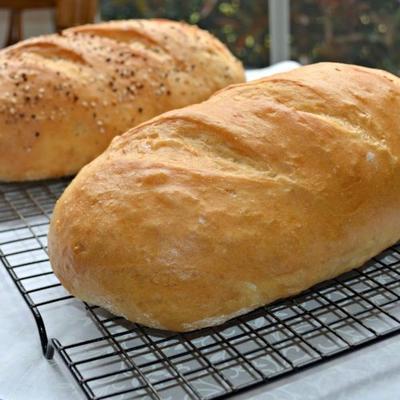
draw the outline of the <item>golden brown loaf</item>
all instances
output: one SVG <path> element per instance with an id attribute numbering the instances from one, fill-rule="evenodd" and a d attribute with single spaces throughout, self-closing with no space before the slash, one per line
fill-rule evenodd
<path id="1" fill-rule="evenodd" d="M 305 67 L 251 83 L 232 86 L 211 97 L 208 101 L 164 114 L 114 139 L 108 150 L 81 171 L 57 203 L 51 224 L 49 246 L 53 269 L 65 287 L 74 295 L 137 322 L 154 327 L 183 331 L 216 324 L 277 299 L 297 293 L 317 283 L 358 266 L 400 238 L 400 79 L 386 72 L 349 65 L 324 63 Z"/>
<path id="2" fill-rule="evenodd" d="M 39 179 L 73 174 L 103 151 L 115 135 L 123 133 L 128 129 L 163 112 L 207 99 L 213 92 L 232 83 L 244 82 L 244 74 L 242 66 L 219 41 L 206 32 L 187 24 L 163 20 L 131 20 L 83 26 L 66 30 L 60 35 L 51 35 L 25 41 L 0 52 L 0 181 Z"/>

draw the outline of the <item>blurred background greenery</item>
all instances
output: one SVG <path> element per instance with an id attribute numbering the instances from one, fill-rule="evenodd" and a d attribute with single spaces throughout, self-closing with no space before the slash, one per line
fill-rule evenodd
<path id="1" fill-rule="evenodd" d="M 400 0 L 291 0 L 291 59 L 306 63 L 333 60 L 381 68 L 400 74 Z M 146 18 L 159 17 L 188 21 L 212 32 L 225 43 L 244 63 L 247 67 L 261 67 L 269 65 L 268 0 L 121 0 L 101 0 L 101 11 L 102 19 Z"/>

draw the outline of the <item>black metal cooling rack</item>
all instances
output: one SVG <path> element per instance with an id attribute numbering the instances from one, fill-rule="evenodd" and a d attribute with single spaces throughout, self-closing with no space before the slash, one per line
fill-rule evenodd
<path id="1" fill-rule="evenodd" d="M 319 285 L 299 296 L 264 307 L 229 322 L 220 327 L 182 334 L 161 332 L 138 325 L 112 315 L 100 308 L 84 304 L 98 331 L 96 338 L 66 344 L 57 339 L 49 340 L 42 315 L 43 306 L 56 302 L 61 309 L 64 301 L 70 298 L 52 273 L 47 254 L 47 234 L 49 219 L 55 202 L 68 183 L 68 179 L 37 183 L 0 185 L 0 259 L 34 316 L 38 329 L 44 355 L 51 359 L 56 351 L 88 399 L 200 399 L 223 398 L 262 383 L 267 383 L 371 344 L 400 332 L 400 245 L 396 245 L 385 251 L 361 268 Z"/>

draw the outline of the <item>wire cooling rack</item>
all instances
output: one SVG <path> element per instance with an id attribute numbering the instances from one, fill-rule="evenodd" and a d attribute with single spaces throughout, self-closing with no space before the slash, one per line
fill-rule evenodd
<path id="1" fill-rule="evenodd" d="M 272 381 L 363 347 L 400 332 L 400 245 L 395 245 L 370 261 L 363 267 L 319 285 L 293 298 L 275 303 L 233 320 L 220 327 L 182 334 L 162 332 L 131 323 L 94 306 L 85 305 L 87 313 L 97 328 L 95 337 L 63 344 L 62 338 L 49 340 L 46 330 L 44 307 L 56 302 L 62 311 L 64 302 L 71 297 L 62 287 L 52 272 L 47 256 L 47 235 L 49 219 L 56 200 L 68 183 L 68 179 L 36 183 L 0 185 L 0 259 L 35 318 L 44 355 L 51 359 L 56 351 L 88 399 L 200 399 L 223 398 L 256 385 Z"/>

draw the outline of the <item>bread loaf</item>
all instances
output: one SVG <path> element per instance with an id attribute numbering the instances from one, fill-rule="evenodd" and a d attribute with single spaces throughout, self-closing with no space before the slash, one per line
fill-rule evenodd
<path id="1" fill-rule="evenodd" d="M 52 267 L 64 286 L 75 296 L 108 309 L 131 320 L 153 327 L 179 331 L 185 331 L 216 324 L 281 298 L 299 293 L 317 283 L 359 266 L 400 238 L 400 79 L 386 72 L 349 65 L 323 63 L 304 67 L 250 83 L 237 85 L 224 89 L 203 103 L 166 113 L 114 139 L 108 150 L 81 171 L 58 201 L 51 223 L 49 245 Z"/>
<path id="2" fill-rule="evenodd" d="M 165 111 L 204 100 L 217 90 L 229 84 L 244 81 L 244 74 L 242 66 L 219 41 L 206 32 L 187 24 L 163 20 L 132 20 L 81 26 L 65 30 L 59 35 L 55 34 L 24 41 L 0 52 L 0 180 L 11 181 L 51 178 L 73 174 L 103 151 L 114 136 Z"/>

